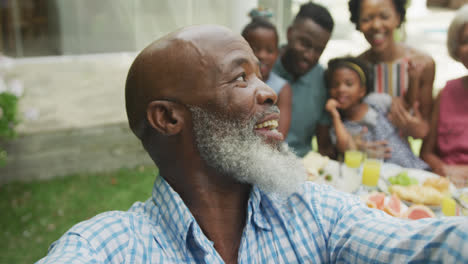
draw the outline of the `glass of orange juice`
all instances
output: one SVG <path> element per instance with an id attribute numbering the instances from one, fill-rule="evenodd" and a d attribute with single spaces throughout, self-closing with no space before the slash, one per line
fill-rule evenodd
<path id="1" fill-rule="evenodd" d="M 375 159 L 368 159 L 364 161 L 362 171 L 362 184 L 366 186 L 367 187 L 376 187 L 380 176 L 381 163 L 383 163 L 379 160 Z"/>
<path id="2" fill-rule="evenodd" d="M 347 150 L 345 153 L 345 163 L 348 167 L 353 168 L 359 168 L 364 158 L 364 153 L 356 150 Z"/>
<path id="3" fill-rule="evenodd" d="M 456 201 L 449 196 L 444 196 L 442 200 L 442 213 L 446 216 L 455 216 L 456 214 Z"/>

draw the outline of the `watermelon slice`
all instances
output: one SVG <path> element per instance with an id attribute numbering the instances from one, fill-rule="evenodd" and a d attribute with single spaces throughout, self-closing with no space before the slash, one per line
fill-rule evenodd
<path id="1" fill-rule="evenodd" d="M 388 199 L 388 200 L 383 209 L 383 211 L 384 211 L 390 215 L 397 217 L 399 217 L 401 214 L 401 202 L 398 196 L 394 194 Z"/>
<path id="2" fill-rule="evenodd" d="M 371 208 L 377 209 L 377 206 L 373 201 L 367 200 L 365 202 L 368 207 Z"/>
<path id="3" fill-rule="evenodd" d="M 383 210 L 384 206 L 385 197 L 385 193 L 377 192 L 375 192 L 368 195 L 366 204 L 370 207 L 369 204 L 375 205 L 375 207 L 372 206 L 372 208 L 376 208 L 382 210 Z"/>
<path id="4" fill-rule="evenodd" d="M 431 218 L 435 217 L 435 215 L 433 211 L 428 207 L 423 205 L 411 205 L 405 213 L 403 217 L 414 220 L 425 218 Z"/>

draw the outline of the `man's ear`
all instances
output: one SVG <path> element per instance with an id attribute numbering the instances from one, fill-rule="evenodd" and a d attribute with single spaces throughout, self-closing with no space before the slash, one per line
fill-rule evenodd
<path id="1" fill-rule="evenodd" d="M 169 136 L 178 134 L 182 129 L 184 124 L 184 120 L 183 113 L 184 109 L 181 104 L 164 100 L 157 100 L 149 103 L 147 109 L 147 119 L 150 125 L 157 131 L 163 135 Z"/>

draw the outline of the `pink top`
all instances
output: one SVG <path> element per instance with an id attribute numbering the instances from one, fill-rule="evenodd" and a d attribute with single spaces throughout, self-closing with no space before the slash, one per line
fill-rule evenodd
<path id="1" fill-rule="evenodd" d="M 463 87 L 463 78 L 448 81 L 445 87 L 441 92 L 439 109 L 438 134 L 437 138 L 438 152 L 441 160 L 448 164 L 468 164 L 468 89 Z"/>

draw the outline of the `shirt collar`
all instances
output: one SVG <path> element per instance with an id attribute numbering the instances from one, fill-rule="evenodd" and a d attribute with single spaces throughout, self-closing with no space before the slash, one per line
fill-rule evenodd
<path id="1" fill-rule="evenodd" d="M 195 232 L 195 237 L 199 237 L 196 235 L 202 233 L 192 214 L 181 198 L 164 179 L 160 174 L 155 181 L 152 193 L 153 202 L 158 209 L 159 213 L 157 219 L 154 219 L 175 238 L 184 242 L 185 244 L 188 231 Z M 262 198 L 264 198 L 264 194 L 254 185 L 250 194 L 247 218 L 246 224 L 252 220 L 257 227 L 267 230 L 271 230 L 271 225 L 266 219 L 262 210 Z"/>
<path id="2" fill-rule="evenodd" d="M 152 192 L 152 199 L 154 204 L 158 209 L 159 214 L 156 220 L 160 226 L 164 229 L 166 233 L 181 243 L 185 244 L 186 238 L 192 223 L 196 221 L 191 213 L 180 197 L 165 180 L 161 175 L 158 175 L 155 181 Z"/>
<path id="3" fill-rule="evenodd" d="M 247 222 L 253 219 L 253 223 L 259 228 L 267 230 L 271 230 L 271 226 L 269 222 L 269 221 L 266 220 L 265 216 L 265 212 L 264 212 L 263 213 L 261 208 L 265 206 L 262 204 L 262 199 L 265 198 L 263 193 L 262 193 L 258 187 L 254 186 L 252 189 L 249 201 L 249 205 L 248 216 Z M 264 207 L 263 211 L 265 210 Z"/>

